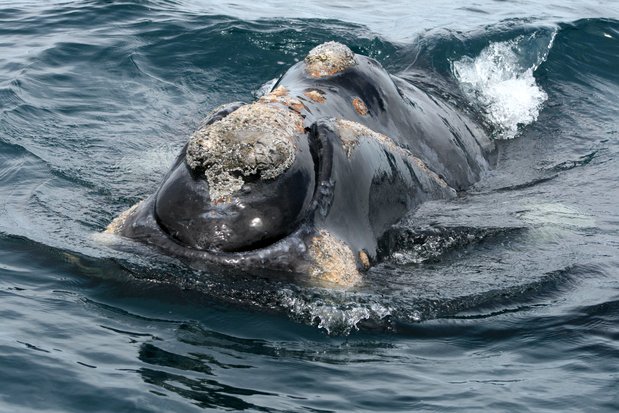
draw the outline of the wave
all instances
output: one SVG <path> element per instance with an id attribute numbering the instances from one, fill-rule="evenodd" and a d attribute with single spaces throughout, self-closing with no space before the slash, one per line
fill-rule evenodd
<path id="1" fill-rule="evenodd" d="M 537 120 L 540 110 L 548 98 L 546 92 L 535 82 L 534 71 L 545 61 L 553 43 L 556 31 L 549 36 L 541 36 L 536 33 L 528 37 L 520 36 L 507 42 L 493 42 L 474 58 L 466 56 L 459 60 L 453 62 L 453 72 L 467 96 L 478 104 L 491 123 L 498 127 L 500 138 L 514 138 L 521 128 Z"/>
<path id="2" fill-rule="evenodd" d="M 539 26 L 529 19 L 509 20 L 468 33 L 443 29 L 439 29 L 423 34 L 412 43 L 401 47 L 386 64 L 396 70 L 405 73 L 417 70 L 431 70 L 446 78 L 451 78 L 463 92 L 468 101 L 482 113 L 491 126 L 495 137 L 511 139 L 521 133 L 524 127 L 535 122 L 541 112 L 547 107 L 549 89 L 564 88 L 574 84 L 607 94 L 607 87 L 617 87 L 619 76 L 615 68 L 619 61 L 619 20 L 595 18 L 579 20 L 571 23 L 546 24 Z"/>
<path id="3" fill-rule="evenodd" d="M 252 92 L 300 59 L 319 42 L 334 40 L 349 44 L 357 52 L 375 57 L 392 73 L 431 72 L 479 109 L 501 138 L 534 133 L 504 144 L 524 145 L 547 134 L 549 128 L 565 132 L 565 122 L 606 129 L 609 122 L 580 122 L 584 109 L 570 113 L 560 102 L 584 100 L 592 90 L 603 107 L 587 108 L 612 119 L 619 77 L 619 21 L 607 19 L 592 19 L 541 27 L 530 21 L 512 20 L 467 33 L 446 30 L 428 31 L 409 44 L 392 43 L 358 25 L 332 20 L 275 20 L 243 21 L 226 16 L 192 15 L 170 11 L 165 2 L 145 21 L 151 2 L 107 5 L 100 1 L 81 4 L 98 15 L 91 32 L 81 31 L 73 38 L 59 37 L 62 30 L 82 28 L 88 18 L 76 14 L 80 7 L 65 5 L 53 16 L 30 17 L 17 21 L 11 8 L 0 11 L 0 35 L 25 36 L 32 46 L 30 54 L 18 51 L 11 62 L 0 56 L 0 143 L 12 161 L 0 170 L 0 193 L 7 194 L 0 209 L 0 230 L 64 252 L 80 269 L 111 266 L 124 276 L 161 283 L 165 282 L 200 291 L 225 302 L 288 314 L 290 318 L 344 335 L 357 328 L 382 328 L 436 318 L 453 318 L 484 303 L 501 302 L 506 309 L 513 303 L 509 297 L 520 294 L 517 300 L 534 302 L 538 297 L 525 292 L 548 280 L 573 286 L 573 278 L 552 278 L 556 271 L 586 262 L 563 240 L 565 229 L 552 227 L 558 220 L 542 221 L 519 216 L 524 197 L 543 185 L 557 185 L 562 174 L 594 165 L 606 152 L 587 147 L 583 154 L 559 154 L 548 169 L 553 179 L 536 176 L 521 183 L 512 175 L 506 183 L 474 195 L 448 203 L 431 204 L 443 214 L 438 216 L 416 211 L 411 221 L 392 231 L 385 247 L 385 263 L 369 272 L 367 285 L 359 292 L 338 292 L 245 279 L 233 284 L 229 278 L 197 272 L 152 253 L 116 252 L 91 239 L 114 215 L 153 190 L 162 173 L 200 118 L 219 102 L 253 99 Z M 119 31 L 106 33 L 112 21 Z M 38 27 L 24 34 L 24 24 Z M 553 208 L 552 214 L 561 216 L 563 209 Z"/>

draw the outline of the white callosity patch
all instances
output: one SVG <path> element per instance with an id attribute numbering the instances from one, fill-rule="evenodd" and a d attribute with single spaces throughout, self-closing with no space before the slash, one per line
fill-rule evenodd
<path id="1" fill-rule="evenodd" d="M 288 169 L 294 161 L 296 152 L 295 139 L 295 132 L 302 128 L 302 119 L 288 110 L 264 104 L 255 103 L 241 107 L 223 119 L 195 132 L 190 139 L 187 150 L 186 159 L 190 168 L 203 171 L 208 182 L 211 199 L 215 200 L 225 198 L 242 188 L 244 182 L 243 177 L 259 174 L 261 179 L 273 179 Z"/>
<path id="2" fill-rule="evenodd" d="M 313 238 L 308 250 L 315 264 L 309 274 L 316 280 L 346 288 L 354 286 L 361 282 L 361 276 L 358 271 L 354 255 L 349 246 L 335 236 L 324 230 L 320 230 L 318 234 Z"/>
<path id="3" fill-rule="evenodd" d="M 311 50 L 305 60 L 306 70 L 309 75 L 316 78 L 328 77 L 341 72 L 357 64 L 354 53 L 346 46 L 337 42 L 331 41 L 322 44 Z"/>
<path id="4" fill-rule="evenodd" d="M 547 93 L 535 82 L 534 72 L 545 59 L 552 45 L 553 34 L 541 48 L 538 39 L 535 34 L 530 36 L 521 36 L 510 41 L 492 43 L 481 52 L 476 58 L 466 57 L 454 62 L 452 68 L 454 74 L 466 95 L 476 104 L 480 105 L 491 123 L 497 127 L 499 131 L 497 138 L 510 139 L 516 136 L 520 128 L 536 121 L 543 104 L 548 98 Z M 531 56 L 531 49 L 539 50 Z"/>

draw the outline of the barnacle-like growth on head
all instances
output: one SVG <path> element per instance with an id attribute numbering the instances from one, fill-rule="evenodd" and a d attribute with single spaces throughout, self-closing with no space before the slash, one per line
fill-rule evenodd
<path id="1" fill-rule="evenodd" d="M 326 102 L 326 98 L 324 92 L 318 90 L 314 90 L 310 89 L 304 92 L 304 96 L 305 96 L 310 99 L 314 102 L 319 103 L 321 104 Z"/>
<path id="2" fill-rule="evenodd" d="M 343 287 L 352 287 L 361 283 L 361 277 L 352 251 L 348 245 L 327 231 L 321 229 L 316 236 L 311 240 L 309 247 L 309 253 L 315 263 L 309 273 L 314 279 Z"/>
<path id="3" fill-rule="evenodd" d="M 302 117 L 284 108 L 266 104 L 255 103 L 243 106 L 224 118 L 195 132 L 191 137 L 187 148 L 186 159 L 188 165 L 193 171 L 203 172 L 208 182 L 211 199 L 216 200 L 224 199 L 241 189 L 245 180 L 258 178 L 264 180 L 273 179 L 285 172 L 294 162 L 296 153 L 295 132 L 302 130 Z"/>
<path id="4" fill-rule="evenodd" d="M 306 71 L 311 77 L 318 78 L 326 77 L 334 75 L 356 65 L 355 55 L 350 48 L 340 43 L 332 41 L 321 44 L 311 50 L 305 59 Z"/>
<path id="5" fill-rule="evenodd" d="M 368 109 L 365 103 L 360 98 L 356 97 L 352 100 L 352 104 L 355 110 L 358 114 L 362 116 L 366 116 L 368 113 Z"/>

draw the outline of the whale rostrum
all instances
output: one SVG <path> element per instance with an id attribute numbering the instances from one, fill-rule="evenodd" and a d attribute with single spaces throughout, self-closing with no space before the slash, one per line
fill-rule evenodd
<path id="1" fill-rule="evenodd" d="M 195 132 L 191 137 L 187 147 L 186 162 L 193 171 L 203 172 L 209 184 L 211 199 L 215 200 L 222 199 L 241 189 L 244 183 L 244 178 L 256 176 L 264 180 L 275 179 L 291 166 L 296 156 L 295 134 L 303 131 L 302 118 L 288 110 L 259 102 L 241 107 L 226 117 Z"/>

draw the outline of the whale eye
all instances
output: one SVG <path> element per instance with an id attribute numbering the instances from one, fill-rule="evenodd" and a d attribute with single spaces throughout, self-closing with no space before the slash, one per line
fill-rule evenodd
<path id="1" fill-rule="evenodd" d="M 155 214 L 160 227 L 180 244 L 198 249 L 229 252 L 245 251 L 262 247 L 281 239 L 296 229 L 305 216 L 314 192 L 315 182 L 314 164 L 305 135 L 296 134 L 295 125 L 287 125 L 288 121 L 296 122 L 296 118 L 290 118 L 287 113 L 273 115 L 275 119 L 269 119 L 269 109 L 260 108 L 260 116 L 253 121 L 247 114 L 248 108 L 244 108 L 194 134 L 181 157 L 167 177 L 156 195 Z"/>

